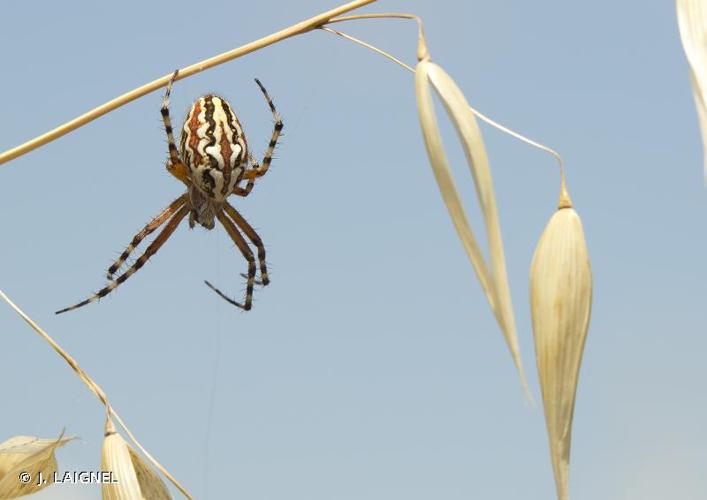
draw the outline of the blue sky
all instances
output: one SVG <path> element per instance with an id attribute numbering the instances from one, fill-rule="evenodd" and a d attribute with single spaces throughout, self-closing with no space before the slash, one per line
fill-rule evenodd
<path id="1" fill-rule="evenodd" d="M 376 55 L 326 33 L 316 31 L 176 83 L 170 109 L 176 126 L 196 97 L 213 91 L 227 98 L 238 113 L 256 157 L 263 154 L 271 133 L 271 116 L 252 78 L 258 77 L 269 90 L 285 121 L 285 134 L 272 168 L 248 198 L 233 201 L 266 241 L 272 284 L 256 292 L 254 309 L 246 314 L 223 302 L 202 284 L 205 278 L 238 296 L 246 264 L 223 231 L 189 230 L 185 223 L 140 272 L 102 302 L 56 318 L 53 313 L 103 286 L 105 269 L 143 225 L 183 191 L 165 171 L 166 146 L 159 113 L 161 91 L 148 95 L 39 150 L 0 167 L 0 199 L 5 237 L 1 248 L 0 287 L 43 326 L 92 374 L 141 441 L 198 498 L 307 499 L 549 499 L 555 494 L 541 409 L 527 408 L 507 349 L 451 224 L 428 165 L 417 120 L 411 75 Z M 407 10 L 423 17 L 432 58 L 453 76 L 471 104 L 496 120 L 562 152 L 567 166 L 569 190 L 584 224 L 594 272 L 594 308 L 580 380 L 574 426 L 570 487 L 572 499 L 698 499 L 707 497 L 707 398 L 705 390 L 707 243 L 703 224 L 707 206 L 698 128 L 672 2 L 500 2 L 380 1 L 367 12 Z M 106 4 L 13 2 L 2 6 L 3 118 L 0 150 L 5 150 L 156 77 L 277 30 L 336 5 L 335 1 L 210 2 L 208 8 L 176 0 L 168 2 Z M 99 468 L 104 410 L 62 361 L 8 309 L 0 306 L 0 370 L 5 382 L 0 441 L 17 434 L 53 436 L 63 428 L 82 439 L 58 452 L 62 469 L 93 470 Z M 557 167 L 550 157 L 483 125 L 495 183 L 522 356 L 538 400 L 526 281 L 533 250 L 557 199 Z M 414 64 L 415 25 L 404 21 L 362 21 L 340 27 Z M 450 157 L 474 227 L 482 228 L 470 178 L 447 125 Z M 56 485 L 36 498 L 97 499 L 98 488 Z"/>

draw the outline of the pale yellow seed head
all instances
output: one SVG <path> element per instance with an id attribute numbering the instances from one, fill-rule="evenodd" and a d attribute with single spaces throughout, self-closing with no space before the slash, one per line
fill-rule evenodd
<path id="1" fill-rule="evenodd" d="M 168 500 L 172 498 L 164 483 L 156 472 L 140 458 L 138 454 L 134 451 L 116 431 L 109 418 L 106 423 L 105 437 L 102 450 L 101 467 L 102 471 L 110 473 L 111 482 L 107 482 L 102 485 L 102 500 Z"/>
<path id="2" fill-rule="evenodd" d="M 559 500 L 567 500 L 572 422 L 579 371 L 590 319 L 592 298 L 592 279 L 590 262 L 581 221 L 575 210 L 571 206 L 559 210 L 552 216 L 543 233 L 537 246 L 530 270 L 530 301 L 538 371 L 542 392 L 550 449 L 558 496 Z"/>

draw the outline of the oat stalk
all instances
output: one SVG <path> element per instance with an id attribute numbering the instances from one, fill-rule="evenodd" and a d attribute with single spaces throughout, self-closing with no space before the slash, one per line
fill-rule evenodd
<path id="1" fill-rule="evenodd" d="M 377 0 L 356 0 L 330 10 L 269 35 L 213 57 L 201 61 L 180 69 L 176 80 L 181 80 L 195 74 L 261 49 L 288 38 L 308 32 L 328 22 L 333 18 L 342 14 L 372 3 Z M 23 155 L 52 141 L 132 101 L 167 85 L 173 74 L 173 70 L 168 74 L 122 95 L 62 125 L 21 145 L 6 151 L 0 154 L 0 165 Z"/>
<path id="2" fill-rule="evenodd" d="M 71 355 L 67 352 L 45 331 L 31 318 L 23 311 L 0 289 L 0 297 L 37 333 L 64 359 L 79 377 L 105 406 L 108 416 L 113 416 L 119 423 L 134 443 L 141 451 L 153 464 L 158 469 L 171 481 L 178 490 L 191 500 L 192 496 L 187 491 L 139 442 L 132 433 L 121 418 L 110 404 L 105 393 L 78 364 Z"/>

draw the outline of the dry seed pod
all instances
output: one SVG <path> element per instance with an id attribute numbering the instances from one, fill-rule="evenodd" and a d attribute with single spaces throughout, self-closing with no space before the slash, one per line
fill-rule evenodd
<path id="1" fill-rule="evenodd" d="M 490 169 L 482 137 L 475 118 L 461 90 L 442 68 L 428 60 L 421 60 L 415 69 L 415 86 L 419 119 L 429 159 L 437 182 L 451 218 L 507 343 L 527 396 L 531 399 L 521 361 L 508 282 L 500 227 Z M 490 269 L 485 260 L 469 224 L 449 167 L 436 118 L 430 90 L 430 86 L 434 87 L 456 129 L 474 180 L 477 195 L 484 219 L 489 243 Z"/>
<path id="2" fill-rule="evenodd" d="M 102 484 L 102 500 L 168 500 L 172 498 L 164 483 L 156 472 L 140 458 L 138 454 L 134 451 L 116 431 L 111 419 L 107 419 L 106 424 L 104 441 L 102 450 L 101 467 L 102 471 L 110 473 L 112 481 Z"/>
<path id="3" fill-rule="evenodd" d="M 568 481 L 572 423 L 576 391 L 583 350 L 590 320 L 592 296 L 592 279 L 589 256 L 580 219 L 563 191 L 559 210 L 552 216 L 541 237 L 534 255 L 530 272 L 530 301 L 537 363 L 542 394 L 552 462 L 558 496 L 560 500 L 568 500 Z"/>
<path id="4" fill-rule="evenodd" d="M 704 152 L 704 172 L 707 179 L 707 4 L 702 0 L 677 0 L 677 16 L 682 43 L 690 66 L 690 77 L 693 94 L 698 113 L 699 122 L 702 133 Z"/>
<path id="5" fill-rule="evenodd" d="M 29 436 L 16 436 L 0 444 L 0 499 L 6 499 L 15 498 L 34 493 L 54 483 L 54 474 L 57 470 L 57 461 L 54 453 L 56 449 L 72 439 L 71 438 L 45 439 Z"/>

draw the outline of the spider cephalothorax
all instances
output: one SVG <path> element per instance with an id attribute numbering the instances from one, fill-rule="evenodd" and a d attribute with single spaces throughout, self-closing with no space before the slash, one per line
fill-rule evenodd
<path id="1" fill-rule="evenodd" d="M 226 100 L 214 95 L 208 95 L 198 98 L 189 110 L 182 129 L 179 152 L 175 144 L 169 111 L 169 97 L 173 83 L 178 75 L 176 70 L 168 85 L 161 110 L 168 141 L 169 157 L 166 169 L 186 185 L 187 191 L 173 202 L 138 233 L 118 259 L 108 270 L 109 284 L 86 300 L 57 312 L 62 313 L 91 303 L 107 295 L 141 268 L 148 259 L 157 252 L 188 213 L 191 228 L 197 223 L 208 229 L 215 228 L 215 219 L 220 222 L 248 262 L 246 294 L 242 304 L 228 297 L 208 282 L 205 283 L 227 301 L 246 310 L 251 309 L 254 284 L 268 285 L 269 281 L 265 261 L 265 251 L 262 241 L 256 232 L 240 214 L 226 199 L 232 194 L 246 197 L 254 187 L 255 179 L 266 173 L 272 160 L 272 155 L 283 125 L 271 99 L 259 80 L 255 80 L 269 104 L 275 122 L 272 137 L 260 166 L 249 153 L 246 138 L 238 118 Z M 163 229 L 136 262 L 114 279 L 115 275 L 142 240 L 164 224 Z M 255 258 L 241 231 L 256 248 L 260 270 L 260 280 L 256 282 L 256 267 Z"/>

